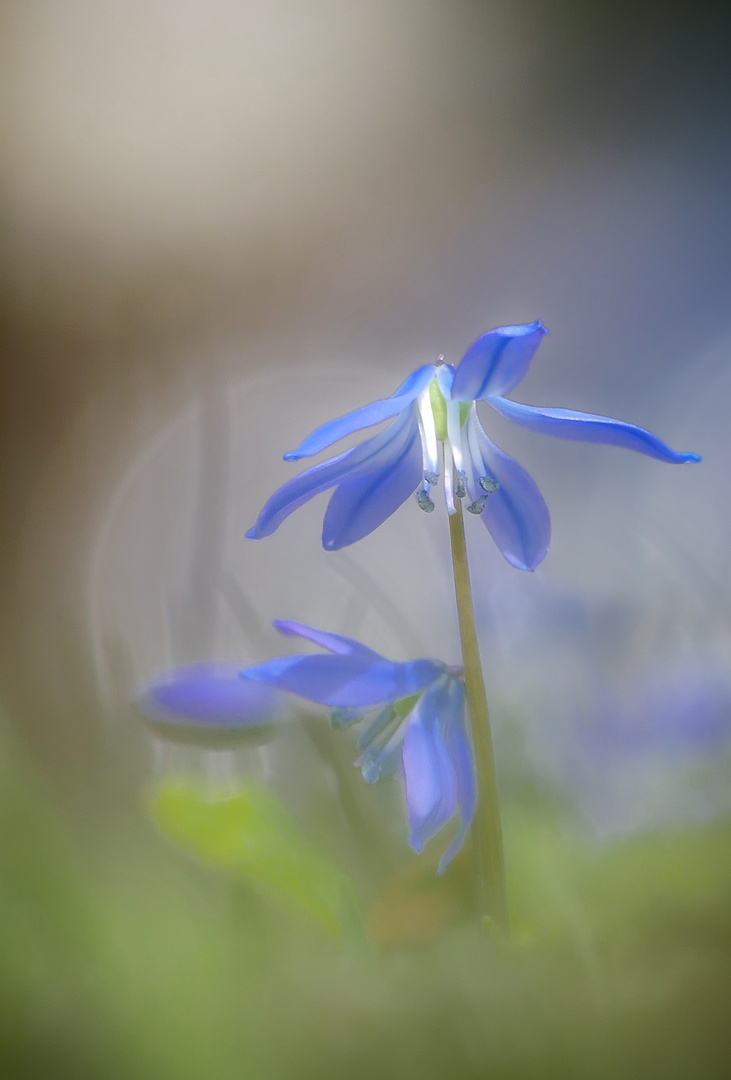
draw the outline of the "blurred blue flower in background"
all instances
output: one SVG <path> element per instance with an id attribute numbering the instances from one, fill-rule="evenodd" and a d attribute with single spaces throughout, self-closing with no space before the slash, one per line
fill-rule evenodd
<path id="1" fill-rule="evenodd" d="M 240 664 L 202 663 L 176 669 L 154 679 L 137 694 L 135 704 L 155 733 L 171 741 L 199 744 L 213 747 L 266 742 L 272 737 L 274 719 L 283 712 L 281 696 L 267 686 L 242 680 L 239 676 Z"/>
<path id="2" fill-rule="evenodd" d="M 572 724 L 573 733 L 564 761 L 565 774 L 582 812 L 600 834 L 614 834 L 693 821 L 708 821 L 731 810 L 731 793 L 728 786 L 728 767 L 731 748 L 731 683 L 727 674 L 699 658 L 646 672 L 622 697 L 604 692 L 593 714 L 578 716 Z"/>
<path id="3" fill-rule="evenodd" d="M 449 513 L 455 513 L 455 499 L 469 498 L 467 509 L 481 517 L 506 560 L 517 569 L 532 570 L 544 559 L 550 542 L 550 515 L 536 484 L 524 469 L 491 442 L 479 422 L 475 402 L 483 399 L 502 416 L 524 428 L 561 438 L 622 446 L 669 463 L 683 463 L 701 460 L 696 454 L 677 454 L 653 434 L 635 425 L 601 416 L 560 409 L 535 407 L 513 402 L 505 397 L 525 375 L 546 329 L 539 322 L 501 327 L 485 333 L 469 347 L 456 370 L 442 361 L 417 368 L 390 398 L 380 400 L 318 427 L 295 451 L 285 454 L 285 461 L 312 456 L 346 436 L 387 419 L 392 421 L 383 431 L 339 455 L 315 465 L 281 487 L 267 502 L 247 537 L 257 540 L 272 534 L 292 512 L 319 493 L 334 487 L 324 518 L 322 539 L 325 549 L 336 550 L 354 543 L 376 529 L 414 492 L 419 506 L 428 512 L 435 508 L 430 493 L 439 478 L 439 443 L 442 447 L 445 494 Z"/>
<path id="4" fill-rule="evenodd" d="M 587 750 L 605 759 L 609 756 L 645 756 L 659 754 L 669 758 L 691 753 L 715 754 L 731 736 L 731 686 L 726 682 L 707 676 L 703 671 L 676 669 L 664 669 L 646 677 L 635 687 L 632 700 L 627 707 L 608 710 L 590 734 L 584 728 L 584 739 Z"/>
<path id="5" fill-rule="evenodd" d="M 465 697 L 460 670 L 431 659 L 394 662 L 350 638 L 317 630 L 292 621 L 275 621 L 274 626 L 284 635 L 303 638 L 327 649 L 330 655 L 293 655 L 277 658 L 242 670 L 242 683 L 252 682 L 285 691 L 332 708 L 331 725 L 340 728 L 361 720 L 368 720 L 357 744 L 360 756 L 356 762 L 368 783 L 389 775 L 404 775 L 410 845 L 418 853 L 458 810 L 461 826 L 442 856 L 438 870 L 440 874 L 461 847 L 475 812 L 477 794 L 471 744 L 465 714 Z"/>

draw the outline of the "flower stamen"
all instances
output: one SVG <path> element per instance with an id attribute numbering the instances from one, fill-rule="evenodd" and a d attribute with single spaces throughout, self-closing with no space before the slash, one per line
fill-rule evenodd
<path id="1" fill-rule="evenodd" d="M 328 722 L 331 729 L 340 731 L 362 716 L 362 712 L 351 708 L 337 707 L 328 711 Z"/>
<path id="2" fill-rule="evenodd" d="M 447 434 L 452 450 L 455 469 L 458 475 L 465 475 L 463 456 L 462 437 L 462 428 L 460 414 L 460 402 L 449 400 L 447 403 Z"/>
<path id="3" fill-rule="evenodd" d="M 444 481 L 445 495 L 448 513 L 451 516 L 457 513 L 457 509 L 455 503 L 455 494 L 453 468 L 453 462 L 452 447 L 448 439 L 443 443 L 444 463 Z"/>
<path id="4" fill-rule="evenodd" d="M 424 484 L 416 491 L 415 496 L 417 503 L 422 510 L 427 513 L 431 513 L 434 509 L 435 505 L 429 494 L 429 482 L 425 480 Z"/>
<path id="5" fill-rule="evenodd" d="M 487 499 L 487 495 L 482 495 L 467 506 L 467 509 L 470 513 L 478 515 L 483 512 Z"/>
<path id="6" fill-rule="evenodd" d="M 421 436 L 424 479 L 433 485 L 437 483 L 439 474 L 438 457 L 438 441 L 435 420 L 431 402 L 429 386 L 419 394 L 417 401 L 419 431 Z"/>
<path id="7" fill-rule="evenodd" d="M 396 718 L 393 703 L 389 703 L 385 708 L 379 709 L 366 728 L 360 735 L 357 741 L 356 747 L 359 752 L 364 752 L 373 744 L 378 742 L 379 747 L 390 735 L 389 729 Z"/>

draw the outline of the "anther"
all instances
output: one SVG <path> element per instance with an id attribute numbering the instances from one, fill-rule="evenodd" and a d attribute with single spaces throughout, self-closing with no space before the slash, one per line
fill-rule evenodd
<path id="1" fill-rule="evenodd" d="M 424 512 L 431 513 L 434 509 L 434 503 L 427 492 L 424 488 L 420 488 L 415 494 L 416 500 L 419 506 Z"/>
<path id="2" fill-rule="evenodd" d="M 471 513 L 478 515 L 481 514 L 484 509 L 487 499 L 487 495 L 483 495 L 467 506 L 467 510 Z"/>
<path id="3" fill-rule="evenodd" d="M 498 491 L 500 484 L 490 477 L 485 476 L 480 478 L 480 486 L 488 495 Z"/>
<path id="4" fill-rule="evenodd" d="M 364 755 L 365 759 L 361 766 L 361 770 L 363 778 L 366 783 L 373 784 L 379 780 L 381 772 L 381 765 L 379 761 L 374 759 L 372 755 Z"/>
<path id="5" fill-rule="evenodd" d="M 344 708 L 332 708 L 328 714 L 328 723 L 332 730 L 341 730 L 349 724 L 356 717 L 352 709 Z"/>
<path id="6" fill-rule="evenodd" d="M 435 472 L 427 471 L 424 474 L 424 478 L 425 482 L 432 486 L 437 486 L 439 479 L 439 474 Z"/>
<path id="7" fill-rule="evenodd" d="M 457 472 L 455 475 L 454 488 L 454 494 L 456 498 L 463 499 L 467 493 L 466 478 L 465 474 L 461 472 Z"/>

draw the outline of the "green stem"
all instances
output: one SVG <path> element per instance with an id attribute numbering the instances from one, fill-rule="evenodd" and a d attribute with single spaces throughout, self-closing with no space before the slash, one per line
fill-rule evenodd
<path id="1" fill-rule="evenodd" d="M 478 801 L 472 832 L 477 894 L 481 915 L 491 918 L 505 935 L 509 935 L 509 913 L 497 784 L 488 710 L 475 624 L 461 503 L 457 502 L 457 512 L 449 516 L 451 551 L 464 666 L 465 690 L 471 727 L 477 778 Z"/>

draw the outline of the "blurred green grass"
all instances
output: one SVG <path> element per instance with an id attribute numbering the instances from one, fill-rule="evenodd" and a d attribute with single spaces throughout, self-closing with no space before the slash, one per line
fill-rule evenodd
<path id="1" fill-rule="evenodd" d="M 731 1039 L 728 1020 L 731 984 L 731 821 L 597 845 L 583 841 L 551 807 L 517 801 L 506 811 L 506 840 L 515 928 L 514 942 L 507 946 L 453 913 L 425 944 L 354 949 L 340 944 L 308 914 L 274 902 L 230 866 L 219 868 L 175 847 L 152 820 L 139 819 L 141 843 L 124 823 L 90 843 L 52 802 L 24 753 L 9 737 L 0 742 L 0 1075 L 4 1077 L 151 1078 L 425 1077 L 688 1078 L 719 1078 L 731 1072 Z M 422 897 L 439 888 L 458 894 L 464 866 L 441 884 L 415 859 Z M 307 873 L 328 861 L 313 853 Z"/>

